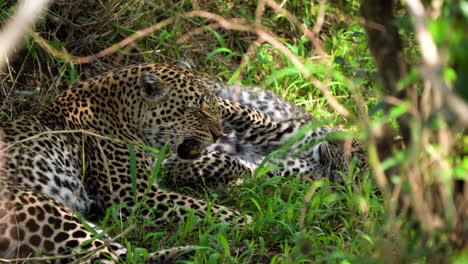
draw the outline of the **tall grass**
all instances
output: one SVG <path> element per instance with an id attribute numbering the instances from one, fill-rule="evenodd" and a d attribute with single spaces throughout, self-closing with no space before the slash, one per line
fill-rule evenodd
<path id="1" fill-rule="evenodd" d="M 367 46 L 365 31 L 359 22 L 359 1 L 282 1 L 280 7 L 289 12 L 304 28 L 298 28 L 287 14 L 279 12 L 266 1 L 125 1 L 79 3 L 58 1 L 50 7 L 48 15 L 36 28 L 38 36 L 26 39 L 25 48 L 0 76 L 2 80 L 0 89 L 2 112 L 12 118 L 20 112 L 38 108 L 70 83 L 122 65 L 141 62 L 168 62 L 183 58 L 191 60 L 199 73 L 221 81 L 264 87 L 311 112 L 318 120 L 331 126 L 342 126 L 359 131 L 361 139 L 370 139 L 384 123 L 396 130 L 398 117 L 416 111 L 410 101 L 396 101 L 389 111 L 384 111 L 379 91 L 380 79 Z M 456 221 L 461 209 L 454 206 L 453 199 L 457 186 L 453 184 L 455 178 L 466 191 L 468 170 L 467 149 L 468 137 L 460 133 L 461 127 L 446 121 L 438 112 L 445 110 L 441 107 L 428 110 L 417 119 L 412 117 L 411 129 L 414 139 L 421 139 L 403 149 L 397 148 L 398 140 L 387 148 L 393 153 L 389 159 L 380 161 L 371 140 L 369 152 L 374 171 L 366 173 L 359 184 L 355 184 L 357 175 L 352 171 L 345 178 L 346 185 L 337 187 L 325 180 L 303 184 L 296 178 L 265 177 L 265 169 L 258 169 L 252 178 L 246 177 L 244 183 L 218 192 L 208 191 L 194 194 L 210 201 L 239 208 L 253 216 L 253 225 L 237 229 L 208 217 L 200 224 L 194 215 L 181 224 L 155 225 L 151 219 L 140 219 L 137 215 L 128 219 L 119 219 L 116 208 L 110 208 L 100 224 L 116 235 L 133 224 L 138 223 L 122 240 L 130 251 L 127 263 L 141 263 L 147 251 L 189 244 L 197 244 L 195 258 L 185 263 L 355 263 L 457 261 L 461 263 L 468 260 L 467 252 L 454 248 L 449 234 L 459 225 L 466 231 L 466 224 Z M 231 25 L 248 25 L 250 30 L 229 29 L 217 21 L 198 16 L 178 18 L 168 25 L 88 64 L 77 64 L 54 56 L 38 44 L 42 41 L 57 52 L 79 56 L 85 56 L 96 53 L 157 22 L 194 10 L 199 9 L 219 15 Z M 420 57 L 413 38 L 414 32 L 402 25 L 400 29 L 405 42 L 408 62 L 416 64 Z M 428 93 L 415 67 L 403 81 L 418 88 L 421 93 Z M 15 1 L 1 3 L 0 22 L 11 14 Z M 258 35 L 255 27 L 260 22 L 263 31 L 274 34 L 278 44 Z M 391 167 L 402 168 L 383 181 L 375 174 Z M 439 203 L 431 199 L 431 188 L 438 184 L 444 200 Z M 344 110 L 340 110 L 325 97 L 324 88 Z M 152 181 L 160 176 L 159 165 L 148 178 Z M 305 27 L 315 33 L 315 40 L 305 36 Z M 165 151 L 155 151 L 160 163 Z M 440 214 L 427 214 L 437 207 L 441 207 Z M 433 96 L 425 104 L 437 103 L 437 96 Z M 415 187 L 421 186 L 423 192 L 415 193 Z M 322 53 L 314 44 L 321 43 Z M 283 45 L 290 53 L 281 52 Z M 439 221 L 437 226 L 431 225 L 433 220 Z M 319 28 L 318 21 L 324 21 Z"/>

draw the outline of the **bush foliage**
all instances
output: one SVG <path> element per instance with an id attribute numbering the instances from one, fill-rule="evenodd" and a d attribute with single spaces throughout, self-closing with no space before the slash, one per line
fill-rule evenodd
<path id="1" fill-rule="evenodd" d="M 198 73 L 223 82 L 264 87 L 311 112 L 322 122 L 331 126 L 342 126 L 359 131 L 360 138 L 369 145 L 369 158 L 372 168 L 358 184 L 353 183 L 356 175 L 343 175 L 348 183 L 337 188 L 325 180 L 303 184 L 294 178 L 266 178 L 260 170 L 243 184 L 218 192 L 195 193 L 195 195 L 249 212 L 254 218 L 254 225 L 236 229 L 209 219 L 199 225 L 191 218 L 186 223 L 170 226 L 155 226 L 151 221 L 138 218 L 119 220 L 111 209 L 99 224 L 116 235 L 134 223 L 139 223 L 121 241 L 131 249 L 128 263 L 140 263 L 146 250 L 155 250 L 192 243 L 198 245 L 195 258 L 187 263 L 292 263 L 325 262 L 356 263 L 447 262 L 462 263 L 468 260 L 467 242 L 468 238 L 468 137 L 464 132 L 468 125 L 458 113 L 456 108 L 468 102 L 468 22 L 468 2 L 461 0 L 423 0 L 425 25 L 436 45 L 440 62 L 433 75 L 424 60 L 424 43 L 418 42 L 419 30 L 409 4 L 417 1 L 326 1 L 322 0 L 256 1 L 231 0 L 185 1 L 143 1 L 139 0 L 79 1 L 58 0 L 53 3 L 19 50 L 0 74 L 0 118 L 15 118 L 18 114 L 38 109 L 74 82 L 129 64 L 145 62 L 171 62 L 177 59 L 186 59 L 192 62 Z M 168 23 L 125 45 L 117 46 L 105 57 L 88 57 L 129 38 L 135 33 L 163 21 Z M 0 1 L 0 24 L 4 23 L 15 10 L 16 1 Z M 450 96 L 460 99 L 455 103 Z M 437 89 L 441 85 L 448 90 Z"/>

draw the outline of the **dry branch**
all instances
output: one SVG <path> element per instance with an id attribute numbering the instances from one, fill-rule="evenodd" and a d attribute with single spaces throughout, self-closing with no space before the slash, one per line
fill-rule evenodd
<path id="1" fill-rule="evenodd" d="M 244 19 L 234 20 L 238 23 L 232 23 L 233 20 L 226 19 L 219 15 L 209 12 L 201 10 L 195 10 L 184 13 L 177 17 L 166 19 L 158 23 L 144 29 L 138 31 L 121 41 L 111 46 L 92 55 L 81 57 L 74 56 L 64 51 L 58 51 L 52 47 L 36 33 L 32 33 L 32 36 L 38 41 L 39 45 L 55 56 L 75 63 L 88 63 L 100 58 L 111 54 L 131 43 L 149 34 L 182 18 L 187 18 L 200 17 L 215 21 L 220 26 L 225 29 L 253 33 L 257 35 L 261 40 L 269 43 L 287 57 L 300 71 L 307 78 L 319 89 L 320 89 L 330 105 L 339 113 L 344 116 L 349 116 L 349 112 L 335 99 L 329 90 L 327 84 L 315 79 L 312 75 L 304 66 L 300 59 L 293 54 L 284 44 L 280 42 L 274 34 L 268 31 L 262 25 L 252 26 Z M 304 27 L 304 33 L 311 38 L 315 38 L 312 32 Z M 283 9 L 275 6 L 279 10 Z M 286 12 L 284 14 L 290 14 Z"/>
<path id="2" fill-rule="evenodd" d="M 312 31 L 315 35 L 318 35 L 322 29 L 323 25 L 323 24 L 325 21 L 326 2 L 327 2 L 326 0 L 322 0 L 320 1 L 319 10 L 317 16 L 317 20 Z"/>

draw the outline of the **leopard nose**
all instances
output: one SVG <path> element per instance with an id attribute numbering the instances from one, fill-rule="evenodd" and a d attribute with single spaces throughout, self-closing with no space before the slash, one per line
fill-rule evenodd
<path id="1" fill-rule="evenodd" d="M 211 131 L 212 139 L 213 137 L 213 142 L 216 142 L 221 136 L 221 135 L 213 131 Z"/>
<path id="2" fill-rule="evenodd" d="M 218 118 L 217 118 L 210 120 L 212 121 L 209 128 L 210 132 L 212 136 L 213 142 L 215 142 L 220 138 L 223 136 L 223 130 L 220 119 Z"/>
<path id="3" fill-rule="evenodd" d="M 211 127 L 210 131 L 213 141 L 214 142 L 218 141 L 217 140 L 223 136 L 223 132 L 222 129 L 212 128 Z"/>

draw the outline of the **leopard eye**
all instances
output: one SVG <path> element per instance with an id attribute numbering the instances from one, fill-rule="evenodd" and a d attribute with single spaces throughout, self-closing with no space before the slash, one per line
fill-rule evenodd
<path id="1" fill-rule="evenodd" d="M 211 114 L 215 113 L 216 111 L 215 101 L 212 96 L 206 95 L 204 96 L 203 97 L 201 103 L 201 110 L 206 113 Z"/>
<path id="2" fill-rule="evenodd" d="M 210 106 L 208 102 L 208 101 L 203 99 L 200 104 L 200 107 L 203 112 L 208 113 L 210 108 Z"/>

